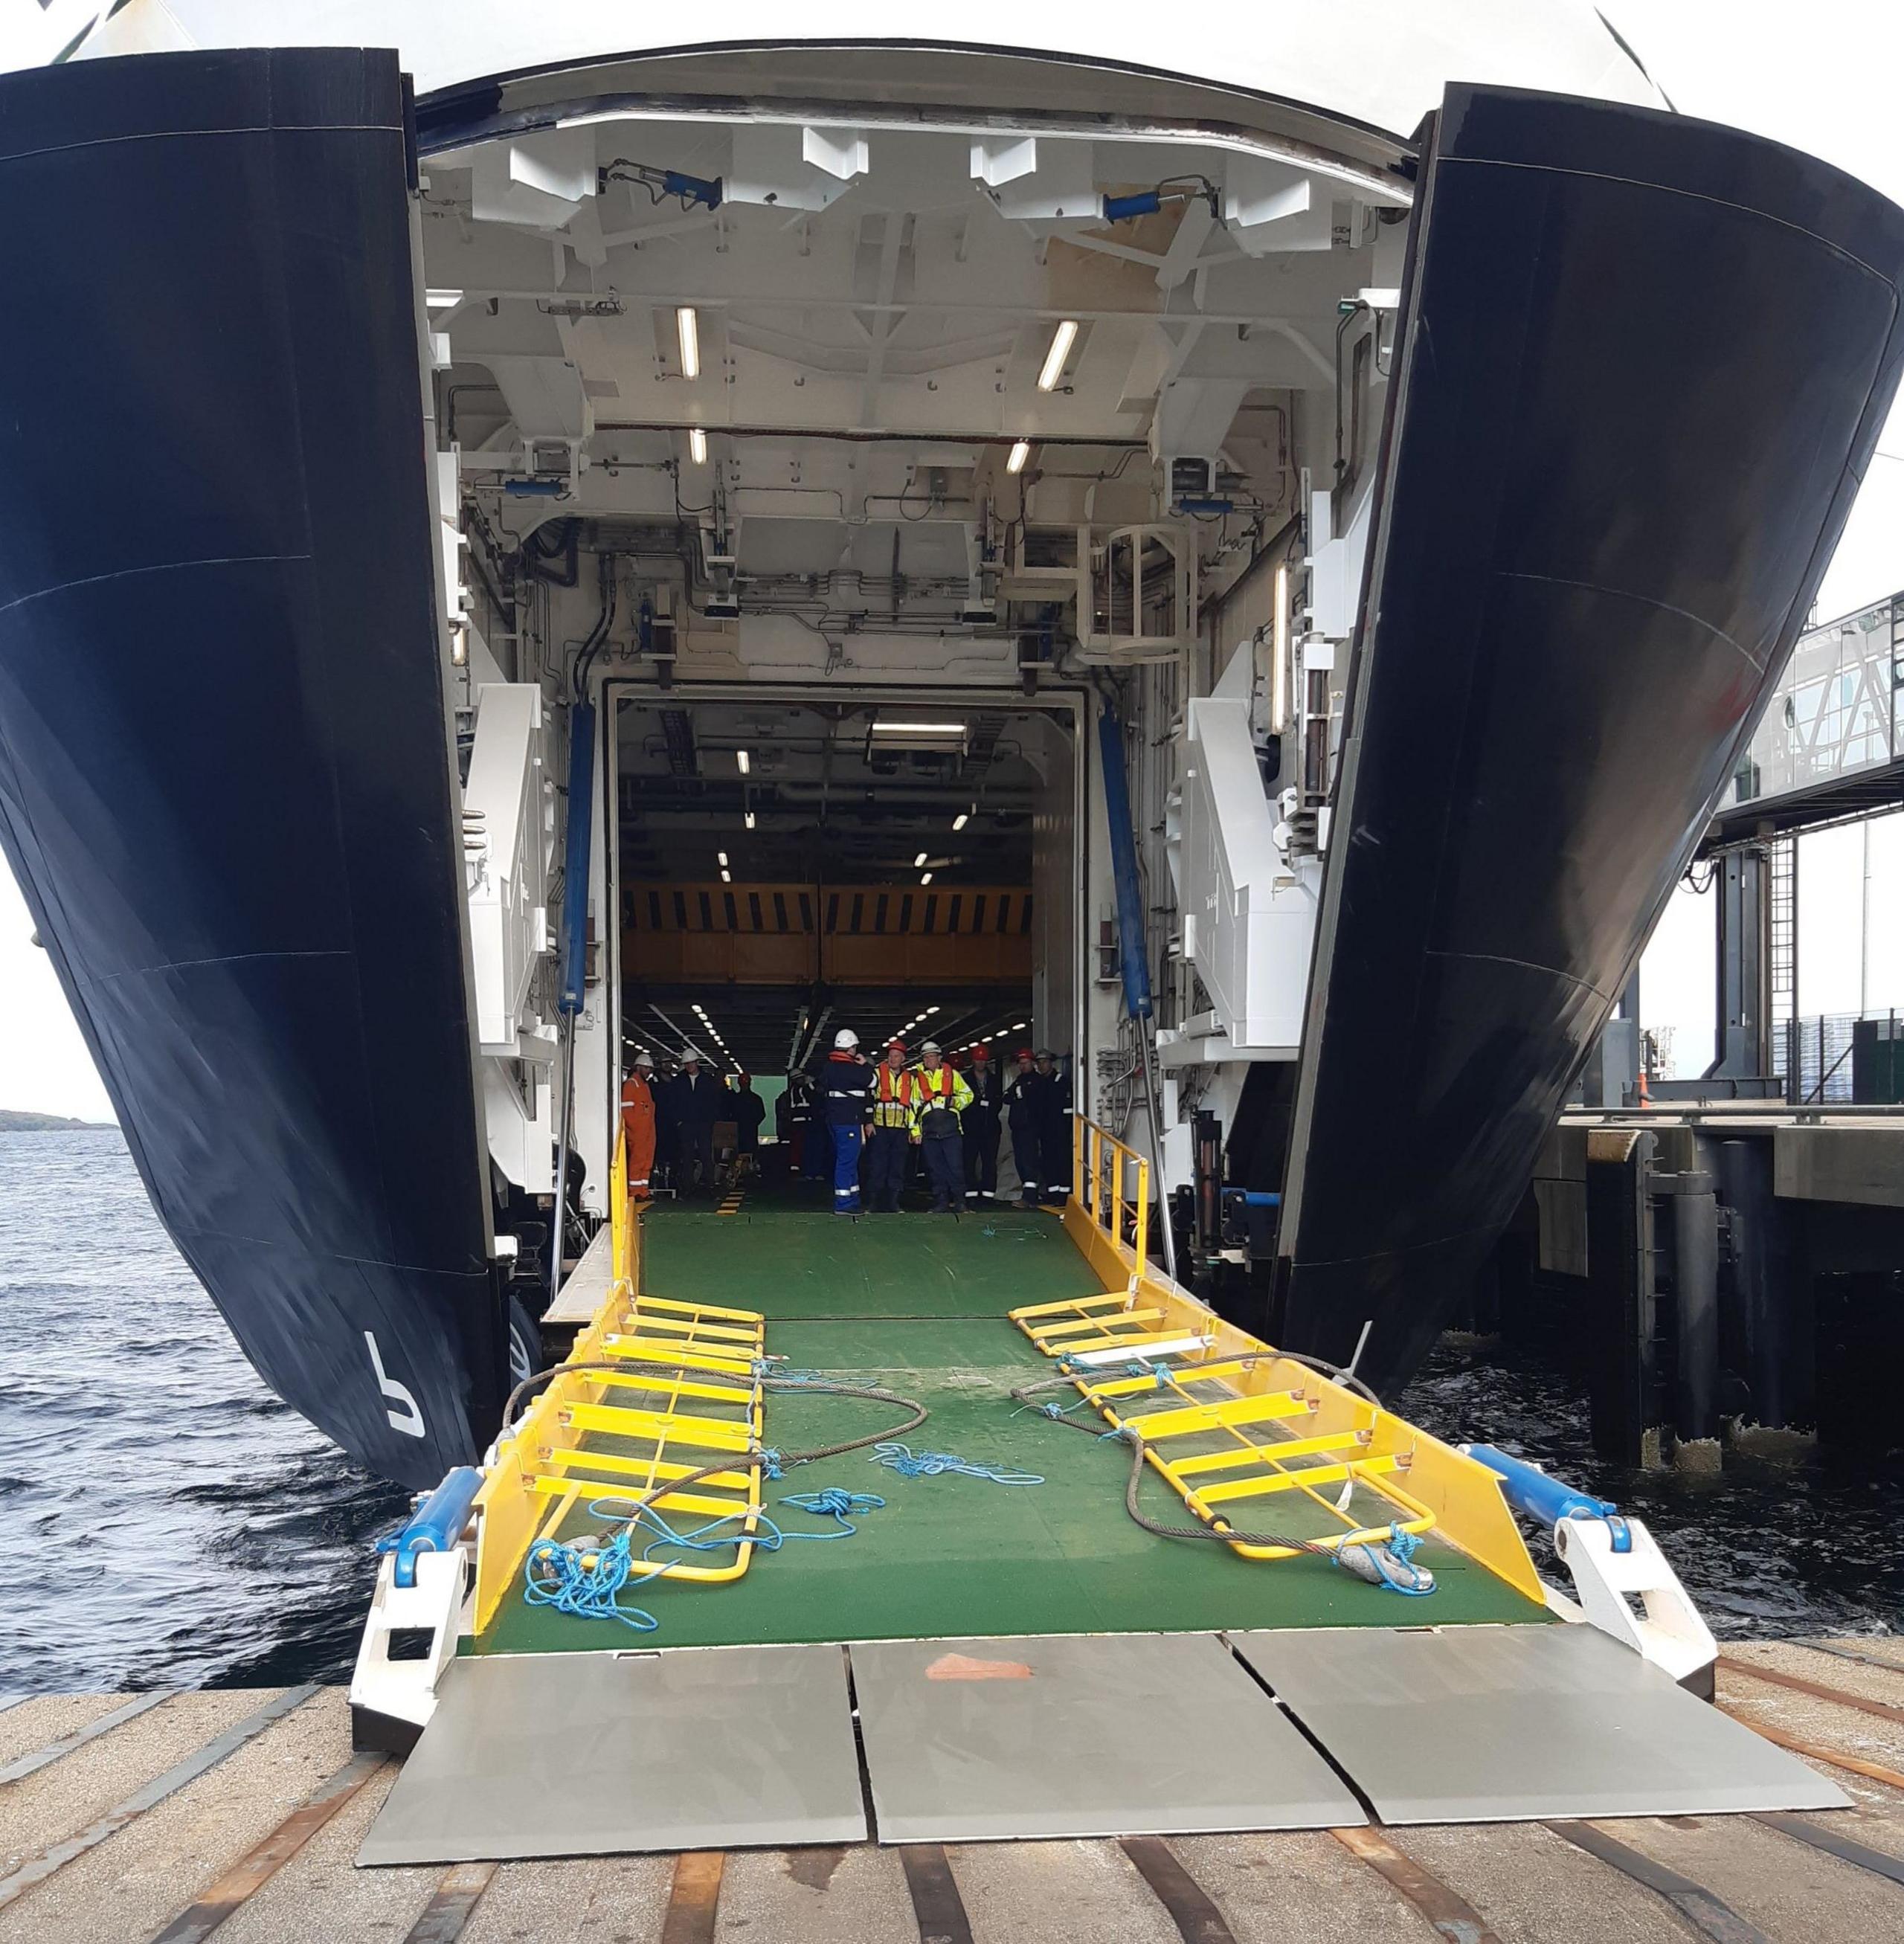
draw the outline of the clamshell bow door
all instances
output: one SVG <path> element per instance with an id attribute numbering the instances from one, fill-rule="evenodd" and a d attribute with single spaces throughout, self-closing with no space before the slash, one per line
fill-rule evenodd
<path id="1" fill-rule="evenodd" d="M 260 1372 L 278 1394 L 374 1470 L 419 1487 L 477 1454 L 497 1423 L 504 1365 L 463 980 L 460 846 L 448 761 L 410 229 L 405 88 L 390 54 L 249 51 L 145 56 L 0 75 L 0 260 L 29 275 L 0 306 L 0 838 L 105 1081 L 156 1210 Z"/>
<path id="2" fill-rule="evenodd" d="M 1733 131 L 1649 109 L 1520 91 L 1454 86 L 1429 131 L 1397 340 L 1367 580 L 1349 687 L 1331 838 L 1297 1091 L 1280 1244 L 1280 1341 L 1345 1361 L 1372 1321 L 1360 1373 L 1385 1393 L 1407 1379 L 1465 1293 L 1527 1187 L 1540 1145 L 1693 849 L 1801 628 L 1898 383 L 1904 211 L 1817 160 Z"/>

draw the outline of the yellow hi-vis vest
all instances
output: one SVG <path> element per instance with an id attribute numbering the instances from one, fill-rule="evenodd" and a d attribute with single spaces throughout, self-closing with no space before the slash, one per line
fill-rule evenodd
<path id="1" fill-rule="evenodd" d="M 895 1074 L 882 1063 L 875 1069 L 872 1122 L 875 1127 L 906 1130 L 911 1125 L 913 1075 L 903 1069 Z"/>
<path id="2" fill-rule="evenodd" d="M 948 1065 L 942 1064 L 935 1073 L 921 1067 L 913 1070 L 910 1075 L 915 1091 L 913 1121 L 915 1130 L 924 1135 L 955 1134 L 961 1130 L 960 1116 L 973 1100 L 972 1091 L 963 1077 Z"/>

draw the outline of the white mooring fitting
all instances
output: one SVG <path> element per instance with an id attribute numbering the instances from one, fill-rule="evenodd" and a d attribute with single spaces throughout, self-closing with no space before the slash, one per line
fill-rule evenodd
<path id="1" fill-rule="evenodd" d="M 1709 1684 L 1718 1649 L 1714 1637 L 1643 1522 L 1629 1518 L 1613 1521 L 1596 1518 L 1563 1518 L 1555 1524 L 1553 1543 L 1572 1579 L 1578 1603 L 1549 1586 L 1547 1604 L 1564 1619 L 1590 1623 L 1636 1651 L 1680 1683 L 1703 1690 Z M 1629 1542 L 1626 1550 L 1616 1550 L 1615 1526 L 1623 1526 Z"/>
<path id="2" fill-rule="evenodd" d="M 395 1585 L 397 1555 L 386 1553 L 380 1561 L 377 1586 L 354 1668 L 349 1699 L 352 1706 L 422 1727 L 435 1710 L 438 1681 L 456 1653 L 459 1637 L 466 1629 L 466 1589 L 473 1583 L 470 1553 L 460 1545 L 444 1552 L 422 1552 L 414 1556 L 414 1585 L 406 1589 Z M 422 1656 L 391 1658 L 392 1639 L 399 1634 L 414 1636 L 427 1632 L 431 1638 Z"/>

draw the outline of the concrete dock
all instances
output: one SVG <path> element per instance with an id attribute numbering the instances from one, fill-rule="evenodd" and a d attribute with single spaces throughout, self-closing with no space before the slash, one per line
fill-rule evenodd
<path id="1" fill-rule="evenodd" d="M 345 1695 L 337 1688 L 45 1696 L 11 1703 L 0 1713 L 0 1944 L 336 1944 L 349 1939 L 432 1944 L 686 1944 L 744 1936 L 788 1944 L 998 1944 L 1048 1937 L 1072 1944 L 1327 1944 L 1362 1939 L 1533 1944 L 1711 1939 L 1721 1944 L 1888 1944 L 1904 1933 L 1904 1638 L 1729 1645 L 1721 1663 L 1720 1703 L 1813 1762 L 1854 1798 L 1854 1810 L 1808 1816 L 1637 1819 L 1588 1824 L 1472 1825 L 1291 1835 L 700 1853 L 422 1869 L 357 1869 L 352 1859 L 397 1772 L 394 1763 L 351 1754 Z"/>

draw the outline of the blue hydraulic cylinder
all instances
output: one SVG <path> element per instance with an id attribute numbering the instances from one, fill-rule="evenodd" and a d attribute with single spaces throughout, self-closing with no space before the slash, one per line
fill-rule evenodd
<path id="1" fill-rule="evenodd" d="M 1099 728 L 1106 801 L 1118 908 L 1118 951 L 1127 1010 L 1133 1019 L 1150 1018 L 1153 1009 L 1147 957 L 1147 935 L 1127 787 L 1122 730 L 1115 710 L 1107 700 L 1100 704 Z"/>
<path id="2" fill-rule="evenodd" d="M 1564 1518 L 1575 1517 L 1610 1518 L 1617 1515 L 1617 1505 L 1570 1487 L 1527 1461 L 1511 1456 L 1487 1444 L 1471 1444 L 1460 1446 L 1460 1450 L 1501 1476 L 1505 1496 L 1513 1510 L 1552 1527 Z"/>
<path id="3" fill-rule="evenodd" d="M 518 497 L 559 497 L 568 490 L 567 479 L 520 478 L 505 480 L 503 489 L 509 494 Z"/>
<path id="4" fill-rule="evenodd" d="M 592 792 L 596 712 L 592 703 L 581 700 L 571 706 L 569 720 L 570 740 L 560 989 L 557 1011 L 572 1018 L 584 1004 L 586 955 L 586 923 L 592 820 Z"/>
<path id="5" fill-rule="evenodd" d="M 1281 1207 L 1282 1198 L 1278 1192 L 1242 1191 L 1243 1201 L 1245 1207 L 1276 1210 Z"/>
<path id="6" fill-rule="evenodd" d="M 677 171 L 666 170 L 661 173 L 661 187 L 663 195 L 678 196 L 690 205 L 701 205 L 711 211 L 718 208 L 723 198 L 723 183 L 721 179 L 703 179 Z"/>
<path id="7" fill-rule="evenodd" d="M 1102 201 L 1103 220 L 1112 223 L 1158 212 L 1161 205 L 1161 192 L 1154 189 L 1124 195 L 1104 197 Z"/>
<path id="8" fill-rule="evenodd" d="M 454 1546 L 468 1522 L 473 1502 L 482 1481 L 481 1473 L 473 1466 L 461 1466 L 451 1470 L 426 1498 L 402 1527 L 377 1540 L 376 1552 L 395 1554 L 395 1582 L 398 1587 L 409 1588 L 415 1586 L 415 1559 L 420 1553 L 447 1551 Z"/>

